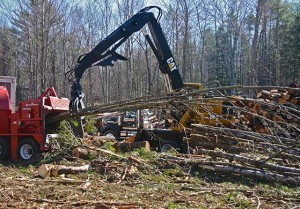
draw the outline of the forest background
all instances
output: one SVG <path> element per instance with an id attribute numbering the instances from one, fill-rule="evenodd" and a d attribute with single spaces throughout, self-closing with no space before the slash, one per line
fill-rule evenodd
<path id="1" fill-rule="evenodd" d="M 54 86 L 59 96 L 70 97 L 70 85 L 65 79 L 64 73 L 75 66 L 78 56 L 89 52 L 104 38 L 142 8 L 149 5 L 160 5 L 163 11 L 163 15 L 160 22 L 177 63 L 184 82 L 192 82 L 201 83 L 206 87 L 236 85 L 287 85 L 300 79 L 300 1 L 274 0 L 161 0 L 148 2 L 141 0 L 92 0 L 88 1 L 72 0 L 65 1 L 59 0 L 22 0 L 6 1 L 2 0 L 0 4 L 0 75 L 17 77 L 17 101 L 38 97 L 47 87 Z M 82 83 L 87 105 L 92 105 L 123 100 L 151 94 L 156 95 L 165 91 L 163 75 L 159 70 L 157 61 L 141 32 L 137 32 L 132 36 L 119 48 L 118 52 L 128 58 L 129 62 L 118 62 L 112 67 L 94 67 L 86 71 L 82 79 Z"/>

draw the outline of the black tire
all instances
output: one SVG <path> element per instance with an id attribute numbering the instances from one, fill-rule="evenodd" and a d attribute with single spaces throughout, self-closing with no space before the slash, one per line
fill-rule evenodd
<path id="1" fill-rule="evenodd" d="M 40 150 L 38 145 L 34 139 L 26 138 L 22 140 L 21 140 L 18 146 L 17 153 L 19 159 L 26 161 L 32 160 L 34 158 L 40 153 Z"/>
<path id="2" fill-rule="evenodd" d="M 8 140 L 3 139 L 5 138 L 0 138 L 0 160 L 8 160 L 10 151 L 10 147 L 7 141 Z"/>
<path id="3" fill-rule="evenodd" d="M 111 130 L 107 130 L 104 132 L 104 136 L 110 136 L 115 138 L 116 140 L 118 138 L 117 133 L 115 131 Z"/>
<path id="4" fill-rule="evenodd" d="M 164 153 L 169 151 L 173 151 L 176 150 L 176 151 L 180 150 L 180 147 L 178 143 L 173 141 L 165 141 L 161 143 L 160 144 L 159 151 Z"/>

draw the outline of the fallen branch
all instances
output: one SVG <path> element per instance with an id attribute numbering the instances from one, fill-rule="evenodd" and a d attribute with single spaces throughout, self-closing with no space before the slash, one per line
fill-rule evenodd
<path id="1" fill-rule="evenodd" d="M 195 140 L 196 138 L 195 136 L 194 138 L 191 142 L 189 138 L 185 138 L 186 141 L 190 143 L 190 147 L 194 148 L 195 147 L 199 147 L 197 146 L 204 147 L 210 149 L 220 148 L 229 152 L 238 153 L 244 152 L 248 152 L 252 150 L 252 147 L 248 144 L 243 143 L 236 145 L 227 144 L 223 143 L 218 143 L 220 142 L 214 143 L 209 141 Z"/>
<path id="2" fill-rule="evenodd" d="M 84 200 L 75 202 L 75 201 L 73 202 L 57 200 L 45 199 L 32 198 L 28 198 L 29 201 L 33 201 L 39 203 L 48 203 L 62 205 L 71 205 L 77 207 L 75 206 L 91 205 L 95 205 L 100 206 L 96 208 L 101 208 L 108 209 L 114 206 L 113 208 L 122 209 L 138 208 L 140 207 L 147 208 L 144 206 L 142 206 L 138 204 L 132 203 L 128 203 L 110 202 L 98 201 L 88 200 Z"/>

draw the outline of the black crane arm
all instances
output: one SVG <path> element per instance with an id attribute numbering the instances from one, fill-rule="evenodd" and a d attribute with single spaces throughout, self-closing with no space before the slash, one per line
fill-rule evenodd
<path id="1" fill-rule="evenodd" d="M 141 10 L 119 27 L 107 37 L 100 42 L 92 51 L 79 57 L 76 66 L 71 70 L 66 73 L 66 77 L 72 85 L 71 92 L 70 113 L 76 113 L 80 109 L 85 108 L 82 99 L 84 95 L 81 87 L 80 80 L 87 69 L 93 66 L 113 66 L 113 61 L 124 60 L 128 59 L 116 52 L 117 48 L 129 38 L 134 33 L 141 30 L 147 24 L 148 24 L 153 41 L 149 35 L 145 34 L 146 39 L 149 43 L 159 63 L 159 67 L 162 73 L 166 74 L 168 87 L 169 91 L 175 90 L 183 88 L 183 83 L 174 58 L 158 21 L 161 15 L 161 8 L 155 6 L 147 7 Z M 153 8 L 159 9 L 159 15 L 157 19 L 152 12 L 147 12 Z"/>

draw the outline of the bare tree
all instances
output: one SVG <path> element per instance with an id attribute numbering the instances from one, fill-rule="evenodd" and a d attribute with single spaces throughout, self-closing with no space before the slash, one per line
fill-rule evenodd
<path id="1" fill-rule="evenodd" d="M 252 43 L 251 60 L 251 72 L 250 70 L 251 76 L 248 77 L 253 79 L 250 80 L 250 85 L 257 85 L 258 83 L 257 61 L 258 43 L 258 39 L 260 24 L 261 21 L 264 8 L 267 1 L 268 0 L 258 0 L 257 2 L 256 11 L 255 22 L 254 35 Z"/>

